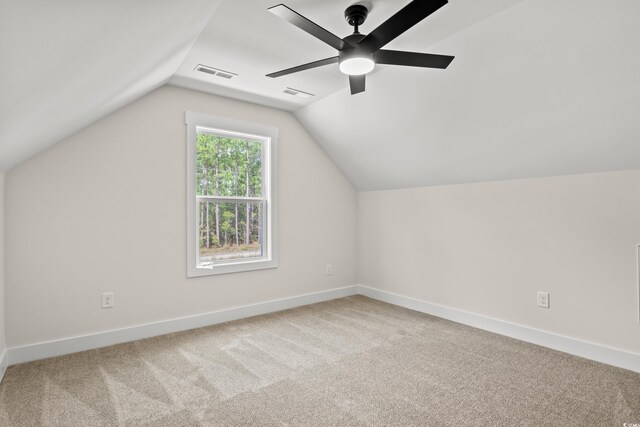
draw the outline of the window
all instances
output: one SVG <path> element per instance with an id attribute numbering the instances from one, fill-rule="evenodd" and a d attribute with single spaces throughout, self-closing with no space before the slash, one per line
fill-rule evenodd
<path id="1" fill-rule="evenodd" d="M 276 200 L 275 169 L 277 128 L 190 112 L 186 112 L 187 150 L 187 236 L 188 276 L 192 277 L 277 267 L 276 250 Z"/>

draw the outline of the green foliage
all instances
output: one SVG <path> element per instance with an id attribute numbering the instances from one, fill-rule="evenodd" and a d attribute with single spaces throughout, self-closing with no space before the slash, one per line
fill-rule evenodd
<path id="1" fill-rule="evenodd" d="M 260 197 L 262 190 L 262 143 L 255 141 L 251 141 L 233 138 L 220 137 L 203 133 L 197 133 L 196 155 L 197 195 L 239 196 Z M 249 185 L 247 190 L 246 180 L 247 174 L 249 179 Z M 218 180 L 216 187 L 216 169 Z"/>
<path id="2" fill-rule="evenodd" d="M 232 222 L 235 216 L 233 211 L 225 210 L 222 215 L 221 230 L 222 233 L 229 233 L 233 232 L 233 222 Z"/>
<path id="3" fill-rule="evenodd" d="M 219 247 L 220 243 L 218 237 L 214 234 L 216 233 L 210 233 L 209 238 L 210 238 L 209 243 L 209 247 Z M 201 234 L 200 243 L 200 248 L 207 247 L 206 236 L 203 231 Z"/>

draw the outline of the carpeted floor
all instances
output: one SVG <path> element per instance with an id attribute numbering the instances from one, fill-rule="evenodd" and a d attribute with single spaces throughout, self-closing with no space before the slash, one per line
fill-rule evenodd
<path id="1" fill-rule="evenodd" d="M 507 426 L 621 426 L 625 423 L 640 423 L 640 375 L 365 298 L 356 296 L 249 319 L 10 367 L 0 387 L 0 426 L 119 426 L 346 425 Z"/>

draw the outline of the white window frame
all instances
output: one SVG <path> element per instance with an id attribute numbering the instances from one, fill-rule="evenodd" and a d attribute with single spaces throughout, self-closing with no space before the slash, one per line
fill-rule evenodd
<path id="1" fill-rule="evenodd" d="M 187 277 L 196 277 L 256 270 L 273 268 L 277 268 L 277 202 L 276 168 L 278 128 L 265 125 L 187 111 L 185 116 L 187 148 Z M 262 244 L 263 256 L 243 259 L 220 261 L 211 266 L 199 266 L 198 260 L 199 254 L 199 239 L 198 198 L 209 197 L 197 195 L 196 178 L 196 150 L 197 128 L 205 128 L 213 134 L 228 136 L 233 135 L 263 142 L 262 177 L 263 181 L 262 185 L 263 195 L 259 198 L 237 198 L 263 203 L 263 235 Z M 215 200 L 235 202 L 236 197 L 216 197 Z"/>

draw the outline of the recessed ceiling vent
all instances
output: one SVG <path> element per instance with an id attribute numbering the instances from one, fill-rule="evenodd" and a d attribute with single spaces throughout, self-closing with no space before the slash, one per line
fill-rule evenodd
<path id="1" fill-rule="evenodd" d="M 307 99 L 312 97 L 316 95 L 306 92 L 296 89 L 288 87 L 287 86 L 283 92 L 290 95 L 295 96 L 306 99 Z"/>
<path id="2" fill-rule="evenodd" d="M 211 67 L 204 65 L 200 64 L 196 66 L 195 70 L 201 72 L 206 73 L 211 75 L 229 80 L 236 78 L 238 74 Z"/>

